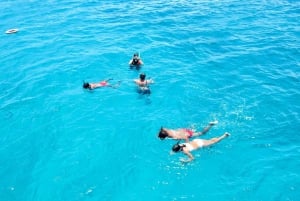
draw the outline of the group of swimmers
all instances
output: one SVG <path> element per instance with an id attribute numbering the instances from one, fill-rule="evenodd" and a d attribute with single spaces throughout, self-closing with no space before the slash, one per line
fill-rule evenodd
<path id="1" fill-rule="evenodd" d="M 135 79 L 133 80 L 136 85 L 138 88 L 138 92 L 142 94 L 149 94 L 151 93 L 149 85 L 154 83 L 155 82 L 151 79 L 146 79 L 146 75 L 145 73 L 141 73 L 139 76 L 139 79 Z M 112 85 L 108 82 L 113 79 L 108 79 L 96 83 L 92 83 L 84 82 L 83 84 L 83 88 L 91 90 L 102 87 L 108 87 L 117 88 L 120 84 L 120 82 L 114 85 Z M 130 69 L 135 68 L 138 70 L 140 69 L 140 68 L 143 64 L 143 62 L 139 55 L 139 53 L 134 53 L 133 57 L 132 58 L 129 62 Z"/>
<path id="2" fill-rule="evenodd" d="M 172 148 L 172 153 L 178 153 L 182 152 L 189 158 L 185 159 L 181 159 L 181 162 L 186 163 L 194 160 L 194 156 L 190 153 L 201 148 L 210 146 L 219 142 L 230 135 L 227 131 L 222 135 L 218 137 L 213 138 L 206 140 L 198 138 L 194 139 L 190 141 L 189 138 L 200 136 L 208 132 L 212 126 L 216 125 L 219 121 L 211 121 L 202 131 L 198 132 L 193 129 L 182 128 L 176 129 L 169 129 L 161 127 L 161 128 L 158 134 L 158 138 L 162 140 L 168 138 L 173 139 L 178 141 Z M 139 75 L 139 79 L 135 79 L 133 80 L 138 88 L 138 92 L 144 94 L 149 94 L 151 93 L 149 85 L 155 82 L 151 79 L 146 80 L 146 76 L 143 72 Z M 83 88 L 91 90 L 102 87 L 109 87 L 116 88 L 119 86 L 120 82 L 114 85 L 108 84 L 111 79 L 107 79 L 97 83 L 93 83 L 83 82 Z M 143 63 L 138 53 L 135 53 L 129 63 L 130 68 L 135 68 L 139 70 Z M 185 143 L 180 143 L 179 144 L 180 140 L 185 140 Z"/>

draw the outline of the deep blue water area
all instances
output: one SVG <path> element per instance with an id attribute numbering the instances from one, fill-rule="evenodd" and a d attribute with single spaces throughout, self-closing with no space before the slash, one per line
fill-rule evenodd
<path id="1" fill-rule="evenodd" d="M 260 1 L 213 0 L 129 1 L 118 0 L 106 1 L 51 0 L 11 1 L 0 1 L 0 45 L 0 70 L 0 201 L 51 201 L 70 200 L 107 201 L 164 200 L 168 201 L 189 200 L 217 200 L 298 201 L 300 197 L 300 136 L 300 2 L 284 0 Z M 192 152 L 196 159 L 187 165 L 179 161 L 184 155 L 170 153 L 171 147 L 178 141 L 170 140 L 161 141 L 157 137 L 160 128 L 194 128 L 200 130 L 213 120 L 218 120 L 218 124 L 201 138 L 208 139 L 228 132 L 232 135 L 217 145 Z M 142 72 L 154 80 L 150 96 L 138 94 L 133 80 Z M 96 82 L 113 77 L 111 84 L 121 83 L 118 88 L 106 87 L 89 91 L 82 88 L 83 81 Z M 128 63 L 134 52 L 139 52 L 144 64 L 140 70 L 129 69 Z M 5 35 L 5 30 L 17 28 L 17 33 Z"/>

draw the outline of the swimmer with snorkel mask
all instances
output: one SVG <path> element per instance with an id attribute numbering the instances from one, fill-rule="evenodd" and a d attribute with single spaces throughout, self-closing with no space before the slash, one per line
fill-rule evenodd
<path id="1" fill-rule="evenodd" d="M 141 66 L 142 64 L 143 66 L 143 62 L 140 57 L 139 53 L 134 53 L 133 57 L 132 58 L 129 62 L 129 63 L 130 68 L 136 67 L 138 70 Z"/>
<path id="2" fill-rule="evenodd" d="M 194 156 L 190 153 L 193 151 L 197 150 L 201 148 L 207 147 L 215 144 L 226 138 L 231 135 L 227 132 L 224 133 L 224 134 L 219 137 L 208 139 L 210 140 L 199 139 L 195 139 L 189 142 L 185 143 L 181 143 L 177 142 L 174 146 L 173 144 L 172 151 L 174 153 L 178 153 L 182 152 L 189 158 L 187 159 L 181 159 L 181 162 L 185 163 L 192 162 L 190 161 L 194 160 Z"/>
<path id="3" fill-rule="evenodd" d="M 213 126 L 219 123 L 217 122 L 219 121 L 211 121 L 213 122 L 209 122 L 209 124 L 201 131 L 197 131 L 194 129 L 185 128 L 173 129 L 169 129 L 161 127 L 161 128 L 158 134 L 158 137 L 162 140 L 169 138 L 176 140 L 185 140 L 187 143 L 189 140 L 189 138 L 198 136 L 203 135 L 208 132 L 211 128 Z"/>
<path id="4" fill-rule="evenodd" d="M 97 88 L 106 87 L 110 87 L 115 88 L 119 87 L 120 83 L 119 81 L 116 85 L 112 85 L 108 83 L 110 80 L 114 80 L 111 78 L 110 79 L 104 80 L 97 83 L 93 83 L 85 82 L 84 80 L 83 84 L 83 88 L 86 89 L 92 90 Z"/>

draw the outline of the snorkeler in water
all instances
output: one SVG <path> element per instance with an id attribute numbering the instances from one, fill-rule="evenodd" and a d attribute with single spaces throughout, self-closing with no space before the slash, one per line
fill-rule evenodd
<path id="1" fill-rule="evenodd" d="M 213 121 L 209 123 L 202 131 L 198 132 L 196 130 L 187 128 L 171 129 L 169 129 L 161 127 L 161 128 L 158 134 L 158 137 L 162 140 L 169 138 L 177 140 L 185 140 L 187 143 L 189 140 L 189 138 L 202 135 L 208 132 L 212 126 L 218 124 L 218 121 Z"/>
<path id="2" fill-rule="evenodd" d="M 144 73 L 141 73 L 139 77 L 139 79 L 134 79 L 134 81 L 138 88 L 138 92 L 142 94 L 149 94 L 151 93 L 149 85 L 154 83 L 155 82 L 151 79 L 148 79 L 147 81 L 146 76 Z"/>
<path id="3" fill-rule="evenodd" d="M 172 147 L 172 151 L 176 153 L 182 152 L 189 158 L 187 159 L 181 159 L 181 163 L 182 162 L 186 163 L 191 161 L 194 160 L 194 156 L 190 153 L 193 151 L 202 148 L 210 146 L 219 142 L 230 135 L 228 132 L 225 132 L 222 136 L 214 138 L 212 138 L 208 140 L 200 139 L 195 139 L 189 142 L 179 144 L 179 142 Z"/>
<path id="4" fill-rule="evenodd" d="M 133 57 L 132 58 L 129 62 L 129 66 L 132 68 L 132 67 L 136 67 L 139 68 L 142 64 L 143 66 L 143 61 L 141 59 L 139 55 L 139 53 L 134 53 Z"/>
<path id="5" fill-rule="evenodd" d="M 110 87 L 115 88 L 119 87 L 120 83 L 119 81 L 116 85 L 112 85 L 108 83 L 108 82 L 113 79 L 111 77 L 110 79 L 104 80 L 97 83 L 93 83 L 85 82 L 83 84 L 83 88 L 86 89 L 92 90 L 97 88 L 106 87 Z"/>

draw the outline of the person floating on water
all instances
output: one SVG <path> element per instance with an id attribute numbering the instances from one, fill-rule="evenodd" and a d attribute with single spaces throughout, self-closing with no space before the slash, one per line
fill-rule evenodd
<path id="1" fill-rule="evenodd" d="M 189 140 L 189 138 L 202 135 L 208 132 L 212 126 L 216 125 L 219 122 L 217 121 L 212 121 L 214 122 L 210 122 L 202 131 L 198 132 L 197 131 L 193 129 L 183 128 L 175 129 L 169 129 L 161 127 L 161 128 L 158 134 L 158 137 L 162 140 L 169 138 L 177 140 L 185 140 L 187 143 Z"/>
<path id="2" fill-rule="evenodd" d="M 110 80 L 114 80 L 111 78 L 110 79 L 104 80 L 97 83 L 93 83 L 85 82 L 83 84 L 83 88 L 86 89 L 92 90 L 98 88 L 104 87 L 108 87 L 117 88 L 120 84 L 120 83 L 119 81 L 116 85 L 112 85 L 108 83 Z"/>
<path id="3" fill-rule="evenodd" d="M 151 92 L 149 86 L 151 84 L 155 82 L 151 79 L 148 79 L 147 81 L 146 76 L 144 73 L 141 73 L 139 77 L 139 79 L 134 79 L 134 81 L 136 84 L 138 88 L 138 92 L 142 94 L 150 94 Z"/>
<path id="4" fill-rule="evenodd" d="M 222 136 L 214 138 L 208 139 L 210 140 L 199 139 L 195 139 L 189 142 L 179 144 L 179 142 L 172 147 L 172 151 L 176 153 L 183 152 L 186 156 L 187 154 L 188 159 L 181 159 L 181 163 L 182 162 L 186 163 L 191 161 L 194 160 L 194 156 L 190 153 L 193 151 L 201 148 L 210 146 L 219 142 L 230 135 L 228 132 L 225 132 Z"/>
<path id="5" fill-rule="evenodd" d="M 139 55 L 139 53 L 134 53 L 133 57 L 132 58 L 129 62 L 129 66 L 132 68 L 133 67 L 140 68 L 141 66 L 142 64 L 143 66 L 143 61 L 141 59 Z"/>

